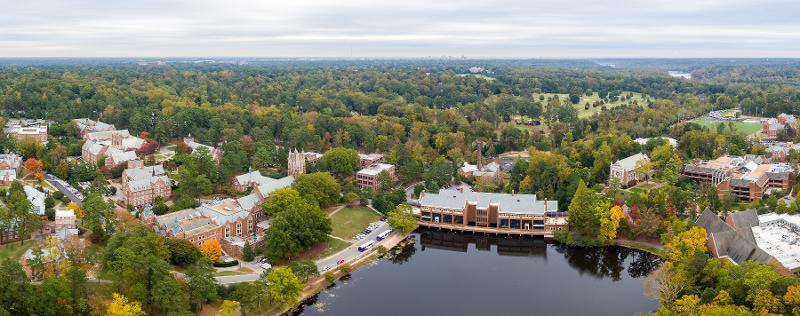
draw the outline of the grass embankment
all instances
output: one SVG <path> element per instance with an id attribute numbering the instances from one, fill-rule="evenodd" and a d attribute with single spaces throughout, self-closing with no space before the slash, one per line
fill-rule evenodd
<path id="1" fill-rule="evenodd" d="M 19 241 L 0 246 L 0 262 L 8 260 L 18 260 L 26 250 L 32 246 L 36 242 L 33 240 L 27 240 L 22 243 L 22 246 Z"/>
<path id="2" fill-rule="evenodd" d="M 214 273 L 214 276 L 218 277 L 223 276 L 232 276 L 237 275 L 248 274 L 253 273 L 253 270 L 249 268 L 245 267 L 242 267 L 237 270 L 229 270 L 219 271 Z"/>
<path id="3" fill-rule="evenodd" d="M 366 207 L 357 207 L 351 208 L 343 208 L 330 216 L 333 230 L 332 235 L 345 240 L 349 240 L 359 233 L 371 223 L 380 220 L 380 215 L 374 211 Z"/>

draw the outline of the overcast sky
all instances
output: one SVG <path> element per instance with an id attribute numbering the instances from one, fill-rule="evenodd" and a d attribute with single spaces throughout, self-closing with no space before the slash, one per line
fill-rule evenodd
<path id="1" fill-rule="evenodd" d="M 292 57 L 432 57 L 447 56 L 522 58 L 597 57 L 800 57 L 800 0 L 535 0 L 487 1 L 413 0 L 373 1 L 355 0 L 225 0 L 5 0 L 0 11 L 0 57 L 172 57 L 193 56 Z"/>

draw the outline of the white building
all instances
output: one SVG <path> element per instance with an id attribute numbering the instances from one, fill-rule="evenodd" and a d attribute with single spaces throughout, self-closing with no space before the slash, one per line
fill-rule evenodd
<path id="1" fill-rule="evenodd" d="M 610 177 L 619 179 L 623 186 L 630 186 L 636 183 L 636 174 L 635 170 L 639 165 L 641 163 L 649 162 L 649 158 L 646 154 L 638 153 L 631 156 L 614 162 L 610 167 Z"/>
<path id="2" fill-rule="evenodd" d="M 788 270 L 792 272 L 800 271 L 800 215 L 779 214 L 775 213 L 770 213 L 758 216 L 759 225 L 752 227 L 752 232 L 756 242 L 759 247 L 770 255 Z"/>
<path id="3" fill-rule="evenodd" d="M 44 215 L 46 207 L 44 201 L 45 197 L 44 193 L 31 186 L 27 185 L 23 187 L 28 199 L 33 206 L 33 211 L 39 215 Z"/>

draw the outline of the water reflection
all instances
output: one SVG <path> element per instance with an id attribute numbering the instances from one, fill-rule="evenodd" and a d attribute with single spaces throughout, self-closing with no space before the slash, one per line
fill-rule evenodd
<path id="1" fill-rule="evenodd" d="M 391 249 L 387 258 L 354 272 L 351 279 L 337 281 L 336 286 L 326 289 L 319 295 L 305 302 L 294 314 L 299 315 L 539 315 L 628 315 L 655 309 L 658 303 L 641 295 L 641 285 L 645 275 L 661 263 L 657 257 L 644 252 L 616 247 L 592 248 L 571 247 L 528 237 L 499 237 L 431 230 L 419 230 L 413 236 L 417 242 Z M 582 303 L 575 304 L 576 299 Z"/>

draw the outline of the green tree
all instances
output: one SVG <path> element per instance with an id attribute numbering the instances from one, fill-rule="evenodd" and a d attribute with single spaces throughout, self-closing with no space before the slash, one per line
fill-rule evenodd
<path id="1" fill-rule="evenodd" d="M 263 211 L 271 216 L 275 216 L 292 205 L 304 202 L 299 192 L 296 190 L 289 188 L 282 188 L 272 192 L 269 197 L 262 206 Z"/>
<path id="2" fill-rule="evenodd" d="M 84 227 L 92 231 L 92 239 L 96 241 L 103 241 L 114 231 L 115 217 L 112 210 L 112 205 L 105 200 L 99 193 L 90 193 L 84 201 L 83 206 L 84 215 L 82 219 L 82 223 Z"/>
<path id="3" fill-rule="evenodd" d="M 570 230 L 579 234 L 586 236 L 596 236 L 598 232 L 600 223 L 598 219 L 595 215 L 595 206 L 598 199 L 594 192 L 587 188 L 584 182 L 580 181 L 576 191 L 568 208 L 568 221 L 570 226 Z"/>
<path id="4" fill-rule="evenodd" d="M 332 230 L 330 219 L 320 210 L 318 206 L 307 203 L 298 203 L 291 206 L 273 218 L 272 225 L 266 234 L 265 242 L 266 246 L 265 250 L 265 254 L 273 263 L 281 258 L 292 257 L 320 242 L 327 241 Z"/>
<path id="5" fill-rule="evenodd" d="M 267 279 L 270 285 L 268 289 L 269 296 L 272 302 L 277 305 L 284 308 L 292 306 L 297 303 L 303 288 L 303 281 L 295 275 L 292 270 L 286 267 L 279 267 L 270 271 L 267 276 Z"/>
<path id="6" fill-rule="evenodd" d="M 224 179 L 230 179 L 234 176 L 245 172 L 250 164 L 249 163 L 247 154 L 241 142 L 236 140 L 225 143 L 223 155 L 222 155 L 220 163 L 220 170 Z"/>
<path id="7" fill-rule="evenodd" d="M 206 259 L 203 259 L 196 262 L 188 268 L 186 272 L 187 282 L 187 288 L 189 296 L 189 301 L 195 308 L 195 310 L 200 311 L 204 303 L 218 299 L 217 298 L 217 285 L 214 276 L 214 269 L 212 266 L 211 262 Z"/>
<path id="8" fill-rule="evenodd" d="M 170 263 L 180 266 L 186 266 L 196 262 L 201 256 L 199 251 L 190 241 L 183 239 L 167 239 L 166 243 L 169 249 L 170 257 Z"/>
<path id="9" fill-rule="evenodd" d="M 12 315 L 24 315 L 33 313 L 34 296 L 34 292 L 29 279 L 22 267 L 17 261 L 11 260 L 4 260 L 0 266 L 0 313 L 4 310 Z"/>
<path id="10" fill-rule="evenodd" d="M 31 203 L 27 198 L 24 191 L 11 188 L 8 200 L 8 209 L 0 209 L 0 219 L 4 222 L 4 226 L 9 228 L 14 227 L 17 235 L 20 236 L 20 245 L 29 237 L 32 232 L 41 227 L 41 222 L 38 216 L 33 211 L 33 207 Z"/>
<path id="11" fill-rule="evenodd" d="M 353 176 L 360 166 L 360 159 L 357 151 L 348 148 L 338 147 L 329 150 L 321 157 L 317 163 L 319 170 L 327 171 L 340 177 L 344 177 Z"/>
<path id="12" fill-rule="evenodd" d="M 297 277 L 304 281 L 308 280 L 309 278 L 319 276 L 319 272 L 317 266 L 315 262 L 311 260 L 292 260 L 288 266 Z"/>
<path id="13" fill-rule="evenodd" d="M 320 207 L 325 208 L 331 206 L 340 200 L 341 188 L 334 178 L 328 172 L 317 172 L 298 176 L 293 184 L 293 188 L 298 191 L 303 198 L 310 201 L 316 201 Z"/>
<path id="14" fill-rule="evenodd" d="M 255 258 L 255 256 L 252 245 L 250 244 L 249 240 L 247 240 L 243 248 L 243 260 L 247 262 L 252 262 Z"/>
<path id="15" fill-rule="evenodd" d="M 388 222 L 392 228 L 397 230 L 405 234 L 409 233 L 415 229 L 417 225 L 417 220 L 415 215 L 413 214 L 410 206 L 406 204 L 400 204 L 388 213 Z"/>
<path id="16" fill-rule="evenodd" d="M 424 176 L 424 180 L 427 182 L 432 182 L 436 184 L 441 187 L 448 185 L 452 180 L 454 170 L 453 165 L 451 162 L 442 157 L 436 157 L 430 165 Z"/>

